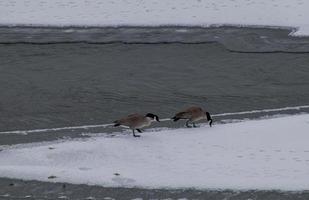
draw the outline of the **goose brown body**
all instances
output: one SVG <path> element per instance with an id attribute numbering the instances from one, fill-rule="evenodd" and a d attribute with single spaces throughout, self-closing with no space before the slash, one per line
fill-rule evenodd
<path id="1" fill-rule="evenodd" d="M 150 118 L 137 113 L 129 115 L 128 116 L 115 121 L 114 123 L 121 125 L 127 126 L 131 128 L 132 129 L 142 128 L 150 125 L 152 120 Z"/>
<path id="2" fill-rule="evenodd" d="M 133 132 L 133 136 L 135 137 L 139 137 L 139 135 L 135 135 L 134 129 L 141 133 L 143 131 L 139 130 L 144 127 L 150 126 L 152 122 L 157 121 L 159 122 L 159 120 L 158 116 L 153 114 L 149 113 L 146 115 L 145 116 L 137 113 L 129 115 L 128 116 L 115 121 L 113 122 L 115 123 L 114 126 L 121 126 L 119 125 L 128 126 Z"/>
<path id="3" fill-rule="evenodd" d="M 186 122 L 187 127 L 191 127 L 188 124 L 189 122 L 194 124 L 193 125 L 195 128 L 195 123 L 193 122 L 196 122 L 200 120 L 205 119 L 208 121 L 210 121 L 209 125 L 211 126 L 212 122 L 212 120 L 209 113 L 204 111 L 201 107 L 196 106 L 192 106 L 180 112 L 176 113 L 174 117 L 172 118 L 174 121 L 178 121 L 180 119 L 187 119 L 187 124 Z"/>

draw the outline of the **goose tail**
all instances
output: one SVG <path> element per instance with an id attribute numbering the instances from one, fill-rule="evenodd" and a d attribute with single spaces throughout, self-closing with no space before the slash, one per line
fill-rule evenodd
<path id="1" fill-rule="evenodd" d="M 121 125 L 117 119 L 116 121 L 112 122 L 114 123 L 114 127 L 117 127 Z"/>
<path id="2" fill-rule="evenodd" d="M 171 118 L 174 122 L 178 121 L 180 118 L 175 116 L 172 118 Z"/>

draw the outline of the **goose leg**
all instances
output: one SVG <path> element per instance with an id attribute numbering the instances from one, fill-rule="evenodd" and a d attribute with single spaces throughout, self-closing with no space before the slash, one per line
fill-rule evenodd
<path id="1" fill-rule="evenodd" d="M 197 127 L 195 123 L 193 121 L 193 127 L 196 128 Z"/>
<path id="2" fill-rule="evenodd" d="M 140 137 L 140 135 L 135 135 L 135 130 L 133 129 L 132 128 L 133 132 L 133 136 L 136 137 Z"/>
<path id="3" fill-rule="evenodd" d="M 140 133 L 142 133 L 142 130 L 140 129 L 135 129 Z"/>
<path id="4" fill-rule="evenodd" d="M 189 125 L 189 121 L 191 120 L 187 120 L 186 123 L 186 127 L 191 128 L 193 127 Z"/>

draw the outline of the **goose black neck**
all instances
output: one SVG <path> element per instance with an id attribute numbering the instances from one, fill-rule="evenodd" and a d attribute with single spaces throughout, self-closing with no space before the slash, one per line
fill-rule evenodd
<path id="1" fill-rule="evenodd" d="M 209 125 L 212 126 L 212 121 L 213 121 L 209 113 L 210 112 L 206 112 L 207 121 L 209 121 Z"/>

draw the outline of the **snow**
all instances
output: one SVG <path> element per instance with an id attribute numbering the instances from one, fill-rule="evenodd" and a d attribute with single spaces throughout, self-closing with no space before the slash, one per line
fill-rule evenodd
<path id="1" fill-rule="evenodd" d="M 5 25 L 31 25 L 70 26 L 151 26 L 170 25 L 191 26 L 228 25 L 247 25 L 270 26 L 285 26 L 298 28 L 300 29 L 293 34 L 298 35 L 309 35 L 309 1 L 303 0 L 200 0 L 129 0 L 111 0 L 107 1 L 95 0 L 63 0 L 59 1 L 47 0 L 0 0 L 0 24 Z"/>
<path id="2" fill-rule="evenodd" d="M 7 147 L 0 151 L 0 177 L 22 178 L 28 180 L 36 180 L 56 182 L 62 182 L 119 187 L 168 188 L 230 189 L 258 189 L 303 190 L 309 188 L 309 114 L 300 114 L 302 115 L 288 116 L 268 119 L 254 120 L 225 124 L 216 124 L 212 127 L 203 124 L 200 128 L 167 129 L 158 131 L 146 130 L 140 138 L 134 138 L 128 130 L 128 135 L 119 133 L 116 137 L 98 136 L 86 139 L 79 139 L 48 143 L 37 143 Z"/>

